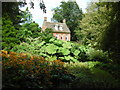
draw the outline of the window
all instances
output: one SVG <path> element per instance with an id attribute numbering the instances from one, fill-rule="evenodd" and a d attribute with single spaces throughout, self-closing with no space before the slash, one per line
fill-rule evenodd
<path id="1" fill-rule="evenodd" d="M 58 24 L 55 25 L 55 30 L 58 30 Z"/>
<path id="2" fill-rule="evenodd" d="M 61 36 L 61 41 L 63 38 L 63 36 Z"/>
<path id="3" fill-rule="evenodd" d="M 57 40 L 58 39 L 58 35 L 56 35 Z"/>
<path id="4" fill-rule="evenodd" d="M 68 41 L 68 36 L 66 36 L 66 40 Z"/>
<path id="5" fill-rule="evenodd" d="M 59 30 L 63 30 L 63 26 L 61 24 L 59 27 Z"/>

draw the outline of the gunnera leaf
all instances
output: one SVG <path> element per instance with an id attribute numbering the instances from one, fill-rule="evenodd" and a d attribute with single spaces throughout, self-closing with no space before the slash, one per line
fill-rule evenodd
<path id="1" fill-rule="evenodd" d="M 54 44 L 60 47 L 62 46 L 63 41 L 59 40 L 54 40 L 53 43 Z"/>
<path id="2" fill-rule="evenodd" d="M 76 56 L 81 52 L 78 50 L 76 50 L 72 53 Z"/>
<path id="3" fill-rule="evenodd" d="M 45 51 L 46 52 L 49 54 L 55 54 L 58 48 L 57 46 L 53 44 L 48 44 L 50 45 L 46 46 Z"/>
<path id="4" fill-rule="evenodd" d="M 65 43 L 64 43 L 61 45 L 65 48 L 72 48 L 71 43 L 67 42 Z"/>
<path id="5" fill-rule="evenodd" d="M 67 55 L 71 53 L 70 52 L 68 49 L 64 48 L 59 48 L 59 51 L 57 52 L 61 52 L 63 55 Z"/>
<path id="6" fill-rule="evenodd" d="M 74 59 L 73 57 L 69 56 L 65 56 L 65 60 L 70 61 Z"/>

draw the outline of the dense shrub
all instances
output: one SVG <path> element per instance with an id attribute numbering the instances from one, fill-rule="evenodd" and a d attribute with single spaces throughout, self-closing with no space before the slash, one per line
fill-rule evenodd
<path id="1" fill-rule="evenodd" d="M 54 38 L 50 38 L 45 40 L 46 41 L 41 41 L 41 40 L 40 36 L 39 38 L 34 38 L 36 39 L 29 38 L 27 42 L 24 42 L 17 46 L 15 46 L 12 50 L 12 51 L 20 53 L 28 53 L 32 55 L 37 55 L 45 57 L 47 59 L 52 61 L 53 60 L 60 59 L 65 62 L 70 62 L 70 61 L 74 62 L 79 61 L 96 61 L 107 62 L 111 62 L 108 56 L 108 53 L 106 52 L 101 51 L 103 50 L 96 50 L 93 48 L 86 46 L 80 45 L 75 43 L 63 41 L 62 40 L 58 40 Z"/>
<path id="2" fill-rule="evenodd" d="M 94 67 L 100 63 L 101 62 L 83 62 L 85 63 L 81 62 L 73 63 L 71 61 L 70 65 L 69 63 L 64 64 L 64 65 L 67 69 L 69 73 L 70 73 L 76 77 L 71 84 L 71 88 L 117 88 L 119 87 L 119 83 L 118 82 L 111 74 L 104 70 L 102 69 L 96 68 Z"/>
<path id="3" fill-rule="evenodd" d="M 13 52 L 9 52 L 2 50 L 2 59 L 3 59 L 2 63 L 3 67 L 2 65 L 3 81 L 3 88 L 46 88 L 55 86 L 58 87 L 60 86 L 60 83 L 64 83 L 64 79 L 66 81 L 67 79 L 67 83 L 65 83 L 65 85 L 69 84 L 70 80 L 70 79 L 65 77 L 69 77 L 71 77 L 64 67 L 63 66 L 64 63 L 59 60 L 50 61 L 46 61 L 43 57 L 37 56 L 30 56 L 24 53 L 18 53 L 20 54 Z"/>
<path id="4" fill-rule="evenodd" d="M 46 59 L 53 60 L 60 59 L 65 62 L 71 62 L 69 61 L 76 62 L 77 60 L 81 61 L 84 60 L 84 62 L 87 58 L 86 54 L 87 48 L 88 47 L 84 46 L 77 45 L 73 43 L 60 40 L 58 40 L 54 38 L 48 38 L 50 39 L 46 41 L 46 40 L 41 42 L 41 39 L 39 38 L 31 39 L 33 38 L 29 39 L 28 38 L 28 43 L 26 42 L 21 43 L 20 45 L 16 46 L 12 49 L 12 51 L 20 53 L 28 53 L 32 55 L 37 55 L 45 57 Z"/>
<path id="5" fill-rule="evenodd" d="M 107 63 L 100 63 L 94 66 L 97 68 L 99 68 L 103 70 L 108 71 L 111 75 L 115 77 L 115 79 L 117 79 L 120 83 L 120 68 L 119 64 Z"/>
<path id="6" fill-rule="evenodd" d="M 111 62 L 113 61 L 109 58 L 108 53 L 109 52 L 103 52 L 103 50 L 97 50 L 93 48 L 89 48 L 86 53 L 87 53 L 88 59 L 88 60 L 93 61 L 100 61 L 106 63 Z"/>

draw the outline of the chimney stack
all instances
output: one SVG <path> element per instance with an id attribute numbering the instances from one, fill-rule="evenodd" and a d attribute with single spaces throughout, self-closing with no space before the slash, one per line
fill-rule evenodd
<path id="1" fill-rule="evenodd" d="M 66 21 L 67 20 L 63 19 L 63 23 L 66 23 Z"/>
<path id="2" fill-rule="evenodd" d="M 44 21 L 47 21 L 47 17 L 44 17 Z"/>

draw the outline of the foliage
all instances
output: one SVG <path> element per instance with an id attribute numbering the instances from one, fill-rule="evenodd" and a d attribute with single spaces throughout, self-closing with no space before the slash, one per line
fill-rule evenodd
<path id="1" fill-rule="evenodd" d="M 87 52 L 87 55 L 89 60 L 97 61 L 106 62 L 104 63 L 108 62 L 112 62 L 112 60 L 110 60 L 108 56 L 108 52 L 104 52 L 101 50 L 96 50 L 92 48 L 89 48 Z"/>
<path id="2" fill-rule="evenodd" d="M 2 47 L 3 49 L 10 50 L 14 46 L 21 43 L 19 42 L 23 40 L 20 39 L 23 39 L 21 34 L 24 34 L 24 30 L 22 30 L 24 29 L 20 30 L 21 26 L 20 23 L 22 23 L 26 21 L 26 19 L 28 20 L 27 17 L 28 19 L 29 15 L 31 15 L 28 10 L 26 11 L 22 11 L 19 9 L 19 5 L 25 5 L 25 3 L 13 2 L 15 3 L 6 2 L 5 4 L 3 1 L 2 6 L 2 11 L 3 9 L 2 17 L 3 15 L 2 19 L 3 23 L 2 21 L 2 28 L 3 26 L 2 31 L 2 36 L 3 40 L 2 45 L 3 43 Z M 23 20 L 24 18 L 25 20 Z M 11 8 L 8 8 L 9 7 Z"/>
<path id="3" fill-rule="evenodd" d="M 21 42 L 26 42 L 26 38 L 31 37 L 32 38 L 36 38 L 40 36 L 41 34 L 41 29 L 40 29 L 38 24 L 34 22 L 30 22 L 32 23 L 26 23 L 22 25 L 17 36 L 18 36 Z"/>
<path id="4" fill-rule="evenodd" d="M 107 62 L 111 62 L 108 56 L 108 53 L 106 52 L 101 51 L 103 50 L 96 50 L 87 46 L 84 46 L 70 42 L 69 42 L 58 40 L 54 38 L 49 38 L 45 40 L 47 41 L 42 41 L 41 43 L 41 39 L 40 37 L 38 38 L 33 39 L 31 38 L 32 39 L 29 38 L 27 42 L 28 43 L 24 42 L 19 45 L 15 46 L 12 50 L 12 51 L 20 53 L 23 52 L 30 53 L 32 55 L 39 55 L 44 57 L 49 60 L 53 60 L 60 59 L 65 62 L 70 62 L 70 61 L 74 62 L 79 61 L 99 61 L 107 63 Z"/>
<path id="5" fill-rule="evenodd" d="M 120 5 L 119 7 L 120 2 L 116 2 L 112 3 L 108 2 L 110 3 L 100 3 L 100 6 L 105 7 L 106 5 L 107 9 L 107 10 L 111 11 L 109 12 L 109 16 L 112 18 L 108 19 L 108 20 L 110 24 L 109 24 L 107 29 L 106 29 L 100 44 L 102 49 L 104 50 L 108 50 L 112 52 L 112 54 L 110 54 L 111 58 L 115 61 L 113 62 L 117 64 L 120 63 L 119 59 L 120 53 L 120 46 L 119 48 L 120 42 L 120 38 L 119 40 L 120 36 L 120 30 L 119 32 L 120 21 L 120 16 L 119 18 L 120 13 L 119 8 L 120 10 Z"/>
<path id="6" fill-rule="evenodd" d="M 26 88 L 48 88 L 52 87 L 61 88 L 84 88 L 118 88 L 119 86 L 119 80 L 116 79 L 119 79 L 115 76 L 118 74 L 115 74 L 114 70 L 118 72 L 115 68 L 111 68 L 112 65 L 107 65 L 107 69 L 106 67 L 103 67 L 103 65 L 105 66 L 106 65 L 102 63 L 97 61 L 98 62 L 80 62 L 72 63 L 74 62 L 66 63 L 62 62 L 59 60 L 49 61 L 44 58 L 40 56 L 32 56 L 28 54 L 30 53 L 21 53 L 9 52 L 2 50 L 2 52 L 0 55 L 1 55 L 3 59 L 2 63 L 3 67 L 3 88 Z M 7 78 L 6 76 L 7 74 Z"/>
<path id="7" fill-rule="evenodd" d="M 85 45 L 89 45 L 91 47 L 104 50 L 104 51 L 108 51 L 111 53 L 109 53 L 114 62 L 115 63 L 119 63 L 119 52 L 120 54 L 119 45 L 120 40 L 119 38 L 120 34 L 118 29 L 119 25 L 120 19 L 119 17 L 120 13 L 119 9 L 120 7 L 118 2 L 92 2 L 94 3 L 90 3 L 87 8 L 83 18 L 82 21 L 78 22 L 80 23 L 79 26 L 75 32 L 76 34 L 79 38 L 79 42 Z"/>
<path id="8" fill-rule="evenodd" d="M 120 69 L 119 71 L 120 66 L 118 64 L 114 64 L 110 63 L 109 64 L 107 63 L 100 63 L 94 66 L 97 68 L 99 68 L 109 72 L 111 75 L 115 77 L 115 79 L 119 81 L 120 82 L 120 75 L 119 77 L 120 73 Z M 120 84 L 120 83 L 119 83 L 119 84 Z"/>
<path id="9" fill-rule="evenodd" d="M 55 20 L 59 22 L 62 22 L 64 18 L 66 21 L 66 23 L 71 32 L 71 37 L 72 35 L 71 40 L 75 40 L 74 41 L 76 40 L 76 35 L 75 37 L 74 31 L 77 27 L 79 24 L 79 20 L 83 19 L 82 18 L 82 11 L 83 10 L 79 9 L 79 7 L 76 2 L 69 2 L 71 1 L 66 2 L 62 1 L 60 6 L 53 9 L 54 12 L 53 17 L 54 22 Z"/>
<path id="10" fill-rule="evenodd" d="M 41 41 L 44 41 L 49 42 L 49 41 L 53 36 L 53 30 L 50 28 L 46 28 L 44 32 L 41 33 L 40 38 L 41 36 Z"/>
<path id="11" fill-rule="evenodd" d="M 23 18 L 21 19 L 23 23 L 22 24 L 28 23 L 32 23 L 32 14 L 29 12 L 28 7 L 27 7 L 25 11 L 21 11 L 22 15 L 21 16 L 17 16 Z"/>
<path id="12" fill-rule="evenodd" d="M 71 87 L 74 88 L 117 88 L 119 87 L 119 83 L 118 82 L 111 74 L 104 70 L 97 68 L 95 68 L 95 65 L 99 64 L 101 62 L 84 62 L 86 63 L 81 62 L 71 63 L 73 62 L 69 63 L 71 64 L 67 63 L 64 65 L 67 69 L 67 71 L 76 77 L 71 84 Z"/>
<path id="13" fill-rule="evenodd" d="M 80 36 L 78 37 L 82 37 L 81 38 L 80 42 L 86 45 L 88 45 L 92 47 L 99 48 L 100 46 L 100 41 L 105 30 L 109 24 L 109 22 L 105 19 L 110 19 L 109 12 L 110 11 L 105 11 L 108 9 L 105 7 L 100 7 L 96 4 L 98 3 L 91 3 L 87 8 L 87 13 L 84 14 L 84 18 L 83 18 L 79 27 L 82 29 L 76 32 L 76 34 Z"/>
<path id="14" fill-rule="evenodd" d="M 23 7 L 27 4 L 23 2 L 2 2 L 2 17 L 4 18 L 8 18 L 8 15 L 10 20 L 13 24 L 14 27 L 16 27 L 14 28 L 18 30 L 20 28 L 20 24 L 22 21 L 22 19 L 21 21 L 22 17 L 19 17 L 23 15 L 22 11 L 19 9 L 19 6 Z M 8 9 L 8 7 L 9 7 L 9 8 Z"/>
<path id="15" fill-rule="evenodd" d="M 9 16 L 6 17 L 2 17 L 2 48 L 8 50 L 9 50 L 16 45 L 20 43 L 20 41 L 18 37 L 17 38 L 18 30 L 16 30 L 14 26 L 12 21 L 11 21 Z"/>
<path id="16" fill-rule="evenodd" d="M 21 53 L 9 52 L 2 50 L 2 51 L 1 55 L 3 60 L 2 63 L 2 73 L 3 79 L 2 77 L 3 83 L 3 88 L 46 88 L 53 87 L 55 84 L 55 87 L 57 87 L 61 84 L 59 82 L 63 83 L 66 85 L 70 82 L 69 78 L 68 79 L 65 77 L 69 77 L 70 77 L 66 70 L 63 66 L 64 63 L 59 60 L 51 61 L 46 61 L 43 57 L 37 56 L 30 56 L 29 54 Z M 58 83 L 56 80 L 60 79 Z M 67 83 L 64 83 L 66 80 L 67 80 Z"/>
<path id="17" fill-rule="evenodd" d="M 80 55 L 85 56 L 81 53 L 85 51 L 82 51 L 82 47 L 81 49 L 79 48 L 74 48 L 74 44 L 69 42 L 67 42 L 55 39 L 56 38 L 46 39 L 46 41 L 42 41 L 41 43 L 41 38 L 36 38 L 34 39 L 29 39 L 29 41 L 28 41 L 29 43 L 25 43 L 25 42 L 20 44 L 20 45 L 15 46 L 15 47 L 11 50 L 19 53 L 23 52 L 30 53 L 31 55 L 35 54 L 33 55 L 38 55 L 48 58 L 50 60 L 51 57 L 51 60 L 58 59 L 62 59 L 64 61 L 68 61 L 66 62 L 73 61 L 73 62 L 77 61 L 78 58 L 82 56 Z M 75 49 L 75 53 L 74 51 Z M 82 57 L 81 59 L 83 59 Z"/>

